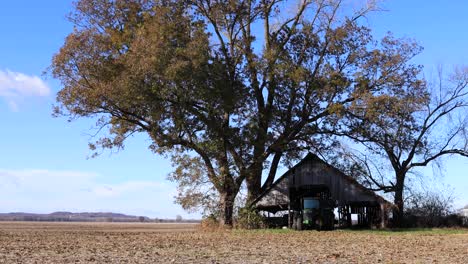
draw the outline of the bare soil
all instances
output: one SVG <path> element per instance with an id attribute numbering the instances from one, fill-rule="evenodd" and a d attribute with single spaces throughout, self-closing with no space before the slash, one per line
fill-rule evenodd
<path id="1" fill-rule="evenodd" d="M 0 222 L 0 263 L 185 263 L 468 263 L 468 230 L 445 230 L 394 232 L 368 231 L 335 231 L 327 232 L 305 231 L 300 232 L 277 230 L 244 231 L 234 230 L 211 232 L 201 231 L 193 224 L 109 223 L 48 223 L 26 222 Z"/>

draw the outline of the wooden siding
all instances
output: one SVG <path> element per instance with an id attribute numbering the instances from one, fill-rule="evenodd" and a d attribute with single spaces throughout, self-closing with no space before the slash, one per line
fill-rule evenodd
<path id="1" fill-rule="evenodd" d="M 378 203 L 380 199 L 374 193 L 367 190 L 353 179 L 345 175 L 340 171 L 324 162 L 316 157 L 311 157 L 313 158 L 307 159 L 294 169 L 289 171 L 287 177 L 289 180 L 289 184 L 291 188 L 307 185 L 325 185 L 329 188 L 332 199 L 337 200 L 339 205 L 360 202 Z"/>
<path id="2" fill-rule="evenodd" d="M 288 171 L 275 182 L 269 190 L 268 190 L 255 201 L 253 205 L 259 208 L 276 207 L 280 207 L 286 210 L 289 203 L 289 188 L 297 188 L 308 185 L 325 185 L 329 188 L 332 199 L 337 201 L 337 206 L 347 205 L 355 203 L 370 204 L 379 204 L 388 202 L 373 192 L 366 189 L 352 178 L 344 174 L 337 169 L 323 161 L 315 155 L 309 154 L 300 162 Z"/>

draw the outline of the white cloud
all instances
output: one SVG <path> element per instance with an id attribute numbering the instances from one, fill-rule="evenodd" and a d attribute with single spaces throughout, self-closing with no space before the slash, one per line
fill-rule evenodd
<path id="1" fill-rule="evenodd" d="M 61 191 L 62 185 L 69 186 L 78 186 L 84 184 L 90 183 L 92 178 L 96 178 L 97 174 L 84 172 L 64 171 L 59 171 L 39 170 L 35 169 L 31 170 L 4 170 L 0 169 L 0 190 L 6 186 L 11 186 L 13 185 L 17 188 L 1 190 L 7 192 L 14 192 L 18 190 L 27 191 L 32 190 L 36 191 L 40 190 L 49 191 Z"/>
<path id="2" fill-rule="evenodd" d="M 23 73 L 15 72 L 8 70 L 0 70 L 0 96 L 7 100 L 9 107 L 14 111 L 18 111 L 18 101 L 25 97 L 29 97 L 36 96 L 41 97 L 48 96 L 51 92 L 49 87 L 40 77 L 32 75 L 28 75 Z"/>
<path id="3" fill-rule="evenodd" d="M 158 190 L 160 189 L 164 190 L 167 186 L 166 184 L 158 182 L 148 181 L 127 181 L 129 182 L 117 183 L 119 184 L 110 185 L 98 186 L 91 191 L 98 196 L 107 197 L 117 196 L 122 195 L 134 193 L 138 193 L 138 192 L 150 189 Z"/>
<path id="4" fill-rule="evenodd" d="M 116 212 L 153 217 L 174 217 L 181 214 L 184 218 L 197 217 L 197 215 L 188 215 L 178 206 L 173 203 L 173 197 L 176 191 L 174 186 L 170 186 L 167 182 L 131 180 L 120 182 L 106 183 L 102 182 L 105 178 L 95 173 L 89 172 L 38 170 L 0 170 L 0 193 L 2 197 L 0 201 L 0 212 L 29 212 L 44 213 L 56 211 L 65 211 L 80 212 L 87 211 Z"/>

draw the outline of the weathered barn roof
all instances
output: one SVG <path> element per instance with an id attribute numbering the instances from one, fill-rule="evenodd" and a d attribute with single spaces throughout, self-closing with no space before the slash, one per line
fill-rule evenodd
<path id="1" fill-rule="evenodd" d="M 360 184 L 353 178 L 345 174 L 336 168 L 322 160 L 316 155 L 309 153 L 306 157 L 276 180 L 273 184 L 251 204 L 260 209 L 276 208 L 287 209 L 289 201 L 289 187 L 291 187 L 289 176 L 302 173 L 301 180 L 302 178 L 305 184 L 320 184 L 327 185 L 330 189 L 333 199 L 336 199 L 340 205 L 358 203 L 365 203 L 392 204 L 380 196 L 369 190 Z"/>

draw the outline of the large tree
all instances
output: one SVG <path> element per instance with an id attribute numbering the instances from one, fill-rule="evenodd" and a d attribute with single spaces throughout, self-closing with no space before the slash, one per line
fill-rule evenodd
<path id="1" fill-rule="evenodd" d="M 353 102 L 354 106 L 349 108 L 346 118 L 339 119 L 344 130 L 336 134 L 348 137 L 361 144 L 365 147 L 365 152 L 355 152 L 345 151 L 348 164 L 354 164 L 355 174 L 359 175 L 361 181 L 371 189 L 393 194 L 395 207 L 393 213 L 394 225 L 401 226 L 404 209 L 404 194 L 407 187 L 408 175 L 415 172 L 419 168 L 440 160 L 443 156 L 456 155 L 468 157 L 468 67 L 460 67 L 449 75 L 444 75 L 440 69 L 436 80 L 420 86 L 419 90 L 409 89 L 400 89 L 398 95 L 387 97 L 373 98 L 364 98 Z M 385 163 L 390 164 L 391 174 L 387 174 L 381 167 Z M 387 111 L 380 111 L 384 105 Z"/>
<path id="2" fill-rule="evenodd" d="M 318 139 L 323 127 L 334 129 L 335 120 L 358 98 L 367 97 L 393 96 L 398 89 L 417 87 L 419 68 L 408 63 L 410 59 L 419 52 L 419 48 L 410 42 L 388 36 L 381 41 L 374 41 L 369 30 L 358 21 L 375 7 L 370 3 L 355 11 L 338 0 L 310 0 L 292 1 L 270 0 L 203 0 L 191 1 L 149 0 L 79 0 L 70 19 L 76 27 L 52 61 L 52 74 L 64 85 L 57 98 L 59 104 L 55 113 L 73 117 L 98 117 L 98 126 L 104 128 L 103 137 L 91 147 L 117 148 L 122 147 L 126 138 L 134 133 L 145 132 L 153 139 L 150 148 L 159 154 L 170 154 L 177 158 L 187 154 L 196 159 L 195 163 L 179 162 L 181 178 L 197 164 L 201 164 L 210 183 L 219 193 L 223 224 L 232 224 L 233 203 L 241 185 L 245 180 L 250 202 L 272 184 L 279 164 L 296 159 L 306 150 L 321 148 L 325 143 Z"/>

